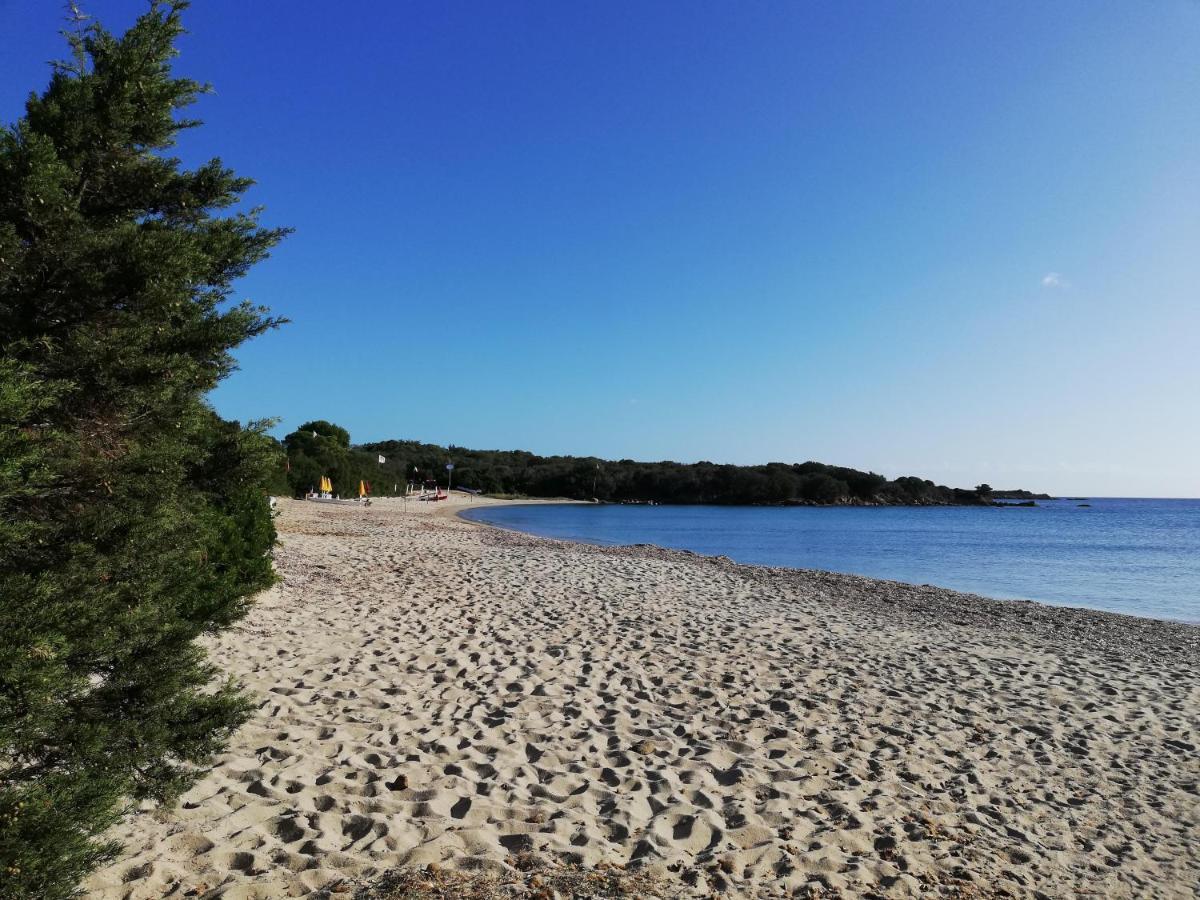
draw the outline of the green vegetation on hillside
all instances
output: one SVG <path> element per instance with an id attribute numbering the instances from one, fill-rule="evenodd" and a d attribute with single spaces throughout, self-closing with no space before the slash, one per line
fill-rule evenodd
<path id="1" fill-rule="evenodd" d="M 74 896 L 79 880 L 118 851 L 100 835 L 132 801 L 167 801 L 186 787 L 250 709 L 250 701 L 209 664 L 195 639 L 229 625 L 246 611 L 249 596 L 273 582 L 270 551 L 275 537 L 263 487 L 283 466 L 283 453 L 262 429 L 221 420 L 202 399 L 235 365 L 230 350 L 279 323 L 260 308 L 227 303 L 232 283 L 279 241 L 284 232 L 259 227 L 255 212 L 231 212 L 250 184 L 214 160 L 190 171 L 166 154 L 180 130 L 197 123 L 175 119 L 203 88 L 169 73 L 184 3 L 160 2 L 119 39 L 97 26 L 79 26 L 69 39 L 74 56 L 56 67 L 47 91 L 29 98 L 25 116 L 0 135 L 0 613 L 0 897 L 52 899 Z"/>
<path id="2" fill-rule="evenodd" d="M 283 445 L 287 455 L 287 480 L 291 494 L 299 496 L 318 487 L 322 476 L 328 476 L 333 482 L 334 492 L 344 497 L 357 496 L 359 481 L 368 482 L 372 495 L 387 495 L 405 492 L 405 477 L 393 463 L 382 466 L 378 463 L 378 455 L 350 447 L 350 434 L 345 429 L 324 420 L 316 420 L 305 423 L 284 438 Z"/>
<path id="3" fill-rule="evenodd" d="M 435 472 L 444 484 L 444 462 L 453 459 L 455 483 L 490 493 L 522 494 L 532 497 L 560 497 L 621 502 L 649 501 L 677 504 L 909 504 L 931 505 L 987 503 L 990 499 L 976 491 L 947 488 L 913 476 L 891 481 L 875 473 L 814 462 L 738 466 L 707 463 L 607 461 L 592 457 L 540 456 L 524 451 L 482 451 L 401 441 L 385 441 L 362 445 L 361 449 L 424 471 Z"/>
<path id="4" fill-rule="evenodd" d="M 977 505 L 990 503 L 995 496 L 1017 492 L 993 492 L 986 484 L 970 490 L 950 488 L 913 476 L 890 480 L 879 474 L 815 462 L 742 466 L 699 463 L 607 461 L 592 457 L 540 456 L 524 451 L 473 450 L 396 439 L 353 446 L 346 430 L 323 420 L 306 423 L 283 440 L 291 463 L 289 479 L 294 494 L 301 495 L 317 484 L 322 474 L 333 477 L 335 489 L 343 496 L 354 496 L 359 480 L 370 481 L 374 495 L 402 494 L 408 482 L 433 478 L 444 487 L 447 482 L 446 462 L 454 462 L 454 485 L 493 494 L 597 500 L 612 502 L 650 502 L 681 504 L 786 504 Z"/>

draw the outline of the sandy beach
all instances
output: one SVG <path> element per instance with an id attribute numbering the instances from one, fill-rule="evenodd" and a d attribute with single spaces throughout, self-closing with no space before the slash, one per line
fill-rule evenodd
<path id="1" fill-rule="evenodd" d="M 175 809 L 137 813 L 114 832 L 128 853 L 89 881 L 87 895 L 99 898 L 337 896 L 393 867 L 428 867 L 503 874 L 520 853 L 576 864 L 635 864 L 661 873 L 673 896 L 1195 897 L 1200 884 L 1200 628 L 1086 611 L 993 601 L 938 589 L 826 573 L 758 568 L 656 548 L 601 548 L 532 538 L 457 519 L 458 498 L 436 505 L 385 499 L 369 507 L 282 501 L 277 566 L 281 579 L 236 627 L 208 642 L 213 658 L 260 700 L 256 715 Z"/>

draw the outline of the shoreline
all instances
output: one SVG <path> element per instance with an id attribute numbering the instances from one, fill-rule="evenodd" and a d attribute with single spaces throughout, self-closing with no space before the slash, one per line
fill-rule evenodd
<path id="1" fill-rule="evenodd" d="M 1075 613 L 1087 616 L 1111 617 L 1140 631 L 1166 625 L 1170 631 L 1185 630 L 1173 643 L 1183 647 L 1190 647 L 1200 660 L 1200 622 L 1135 615 L 1083 606 L 1060 605 L 1026 598 L 1002 598 L 931 584 L 921 584 L 858 574 L 811 568 L 742 563 L 723 555 L 707 555 L 693 551 L 654 544 L 605 544 L 576 539 L 547 537 L 490 522 L 468 518 L 469 509 L 456 509 L 453 516 L 469 524 L 540 541 L 615 551 L 634 550 L 643 551 L 649 555 L 692 561 L 709 561 L 734 568 L 768 573 L 775 578 L 785 578 L 791 575 L 830 580 L 850 579 L 849 589 L 873 583 L 914 591 L 921 597 L 940 592 L 967 600 L 972 603 L 1001 604 L 1003 609 L 1012 606 L 1023 608 L 1031 606 L 1048 612 L 1052 618 L 1060 613 Z M 549 504 L 577 504 L 587 502 L 550 500 L 537 502 Z M 519 505 L 529 501 L 498 501 L 495 505 Z M 986 617 L 989 622 L 1004 617 L 1002 612 Z M 1100 623 L 1092 623 L 1092 628 L 1103 627 Z M 1031 616 L 1018 616 L 1025 621 Z"/>
<path id="2" fill-rule="evenodd" d="M 113 831 L 129 853 L 88 882 L 89 897 L 140 900 L 169 894 L 242 900 L 352 891 L 395 869 L 489 874 L 503 881 L 529 858 L 560 866 L 644 868 L 665 882 L 672 897 L 897 896 L 1189 896 L 1200 874 L 1200 802 L 1198 629 L 1106 613 L 993 600 L 858 576 L 740 565 L 721 558 L 653 547 L 607 547 L 541 538 L 461 518 L 466 501 L 424 510 L 383 503 L 357 508 L 287 501 L 280 505 L 279 584 L 259 597 L 245 620 L 207 642 L 214 662 L 250 689 L 259 708 L 202 780 L 173 809 L 142 811 Z"/>

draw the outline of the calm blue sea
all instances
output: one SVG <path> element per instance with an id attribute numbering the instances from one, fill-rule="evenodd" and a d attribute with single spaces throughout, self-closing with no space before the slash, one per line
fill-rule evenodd
<path id="1" fill-rule="evenodd" d="M 1200 622 L 1200 500 L 1093 499 L 1040 501 L 1037 508 L 911 507 L 862 508 L 570 505 L 488 506 L 469 511 L 467 517 L 542 536 L 613 545 L 644 543 L 730 557 L 739 562 L 829 570 L 957 589 L 998 598 L 1021 598 L 1164 619 Z"/>

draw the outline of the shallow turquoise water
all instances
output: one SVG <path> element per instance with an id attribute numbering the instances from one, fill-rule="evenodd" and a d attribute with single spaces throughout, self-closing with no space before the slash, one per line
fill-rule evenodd
<path id="1" fill-rule="evenodd" d="M 1200 622 L 1200 500 L 1090 499 L 1091 508 L 1080 508 L 1075 501 L 1040 501 L 1037 508 L 913 507 L 862 508 L 558 505 L 485 507 L 469 511 L 467 517 L 543 536 L 607 544 L 649 543 L 711 555 L 724 554 L 739 562 L 829 570 L 952 588 L 999 598 L 1021 598 L 1157 618 Z"/>

